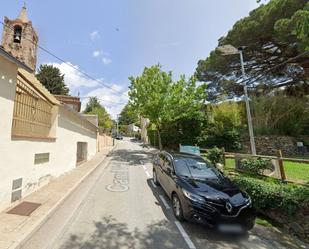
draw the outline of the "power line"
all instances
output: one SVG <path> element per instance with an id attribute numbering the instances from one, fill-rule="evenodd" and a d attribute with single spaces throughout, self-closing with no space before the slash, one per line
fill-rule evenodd
<path id="1" fill-rule="evenodd" d="M 306 51 L 302 53 L 281 63 L 264 71 L 263 72 L 261 76 L 261 73 L 258 77 L 258 73 L 246 79 L 241 81 L 240 84 L 244 84 L 244 83 L 248 85 L 261 79 L 268 75 L 266 75 L 266 74 L 284 65 L 308 54 L 309 56 L 309 51 Z M 256 77 L 258 78 L 255 78 Z"/>
<path id="2" fill-rule="evenodd" d="M 89 98 L 96 97 L 101 101 L 115 104 L 127 104 L 124 102 L 116 102 L 112 101 L 97 97 L 97 96 L 79 96 L 79 98 Z"/>
<path id="3" fill-rule="evenodd" d="M 70 67 L 84 75 L 88 78 L 99 83 L 101 85 L 106 88 L 108 88 L 117 93 L 126 96 L 124 97 L 129 97 L 123 92 L 121 92 L 112 88 L 112 87 L 93 77 L 87 73 L 75 67 L 71 64 L 67 62 L 63 59 L 46 49 L 38 44 L 36 44 L 30 39 L 24 36 L 26 35 L 22 33 L 23 38 L 29 41 L 35 45 L 46 53 L 60 61 L 64 63 Z M 14 31 L 11 27 L 1 21 L 0 22 L 1 24 L 6 27 Z"/>

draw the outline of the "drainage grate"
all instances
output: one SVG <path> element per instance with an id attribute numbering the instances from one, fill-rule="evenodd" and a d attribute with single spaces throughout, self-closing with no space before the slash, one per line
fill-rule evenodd
<path id="1" fill-rule="evenodd" d="M 6 213 L 11 214 L 13 214 L 25 216 L 30 216 L 30 214 L 38 208 L 38 207 L 42 205 L 39 203 L 27 202 L 23 202 L 13 208 Z"/>

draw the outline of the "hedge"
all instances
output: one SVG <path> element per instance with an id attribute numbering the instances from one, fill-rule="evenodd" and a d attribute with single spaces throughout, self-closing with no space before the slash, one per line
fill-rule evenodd
<path id="1" fill-rule="evenodd" d="M 239 186 L 243 190 L 247 192 L 250 196 L 257 211 L 277 210 L 277 211 L 286 215 L 291 216 L 295 214 L 298 209 L 304 208 L 309 206 L 309 188 L 287 184 L 273 181 L 265 181 L 264 179 L 260 179 L 249 177 L 245 177 L 241 176 L 233 179 L 233 182 Z"/>

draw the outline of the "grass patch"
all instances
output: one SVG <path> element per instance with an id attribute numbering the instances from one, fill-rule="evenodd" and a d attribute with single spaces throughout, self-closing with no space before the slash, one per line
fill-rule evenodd
<path id="1" fill-rule="evenodd" d="M 284 161 L 284 167 L 287 179 L 290 180 L 290 179 L 293 180 L 293 179 L 298 180 L 302 180 L 306 182 L 309 182 L 309 164 L 300 163 L 287 161 Z"/>
<path id="2" fill-rule="evenodd" d="M 226 162 L 225 169 L 231 170 L 235 169 L 235 160 L 232 158 L 226 158 Z"/>
<path id="3" fill-rule="evenodd" d="M 266 227 L 273 227 L 273 225 L 268 221 L 260 217 L 257 217 L 256 220 L 256 224 Z"/>
<path id="4" fill-rule="evenodd" d="M 296 162 L 284 161 L 284 167 L 287 179 L 290 180 L 300 180 L 305 182 L 309 182 L 309 164 L 300 163 Z M 235 160 L 232 158 L 227 158 L 226 160 L 226 164 L 225 169 L 227 172 L 231 171 L 235 169 Z"/>

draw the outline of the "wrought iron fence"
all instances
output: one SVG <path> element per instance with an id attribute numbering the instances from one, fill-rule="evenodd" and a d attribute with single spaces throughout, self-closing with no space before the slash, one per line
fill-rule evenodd
<path id="1" fill-rule="evenodd" d="M 52 124 L 52 104 L 51 104 L 33 88 L 28 84 L 19 79 L 17 81 L 15 100 L 14 103 L 14 109 L 12 127 L 12 136 L 19 137 L 47 138 L 49 137 Z"/>

